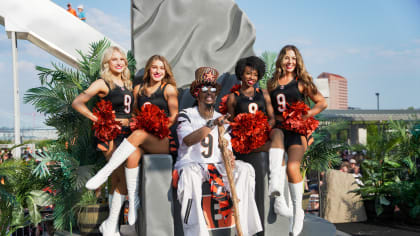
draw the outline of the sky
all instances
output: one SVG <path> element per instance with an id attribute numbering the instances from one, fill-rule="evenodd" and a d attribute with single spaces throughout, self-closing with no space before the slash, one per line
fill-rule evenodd
<path id="1" fill-rule="evenodd" d="M 320 1 L 302 0 L 297 1 L 269 0 L 262 1 L 248 0 L 235 1 L 248 17 L 256 29 L 256 40 L 253 49 L 258 56 L 265 51 L 278 53 L 284 45 L 295 44 L 301 52 L 307 69 L 314 78 L 323 72 L 338 74 L 346 78 L 348 83 L 348 106 L 364 109 L 376 109 L 376 93 L 380 93 L 380 109 L 406 109 L 410 107 L 420 109 L 420 40 L 420 0 L 404 0 L 400 1 L 386 0 Z M 130 0 L 111 1 L 107 0 L 79 0 L 73 1 L 51 0 L 65 9 L 68 1 L 76 8 L 80 4 L 84 5 L 88 23 L 125 48 L 130 49 Z M 19 84 L 21 100 L 21 128 L 45 127 L 43 115 L 36 112 L 32 105 L 23 103 L 23 96 L 26 90 L 40 85 L 35 68 L 36 65 L 49 67 L 52 62 L 61 62 L 25 40 L 18 40 Z M 7 37 L 4 27 L 0 25 L 0 71 L 1 75 L 0 98 L 0 127 L 13 127 L 13 92 L 11 42 Z"/>

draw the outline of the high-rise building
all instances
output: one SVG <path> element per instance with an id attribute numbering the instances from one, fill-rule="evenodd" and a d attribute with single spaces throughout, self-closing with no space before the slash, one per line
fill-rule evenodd
<path id="1" fill-rule="evenodd" d="M 316 83 L 321 92 L 327 100 L 328 104 L 328 109 L 335 109 L 348 110 L 348 93 L 347 80 L 343 77 L 339 75 L 331 73 L 323 72 L 317 78 Z"/>

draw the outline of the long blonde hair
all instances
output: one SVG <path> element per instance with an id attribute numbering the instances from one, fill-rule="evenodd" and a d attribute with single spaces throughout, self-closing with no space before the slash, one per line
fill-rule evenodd
<path id="1" fill-rule="evenodd" d="M 298 81 L 303 83 L 304 89 L 303 93 L 306 98 L 310 90 L 314 95 L 318 92 L 317 88 L 313 82 L 311 75 L 307 72 L 304 64 L 302 56 L 296 46 L 292 45 L 285 45 L 281 50 L 276 61 L 276 68 L 273 77 L 267 81 L 267 87 L 268 91 L 274 90 L 278 85 L 278 79 L 285 75 L 285 70 L 282 69 L 282 62 L 288 50 L 293 50 L 296 56 L 296 66 L 295 71 Z"/>
<path id="2" fill-rule="evenodd" d="M 150 86 L 150 79 L 151 81 L 150 74 L 149 75 L 151 66 L 152 68 L 152 63 L 156 60 L 157 60 L 161 61 L 164 65 L 165 69 L 165 76 L 162 81 L 164 83 L 170 84 L 177 88 L 176 83 L 171 67 L 166 58 L 160 55 L 152 55 L 148 60 L 145 67 L 144 71 L 143 80 L 143 84 L 140 89 L 140 93 L 144 92 L 145 87 Z"/>
<path id="3" fill-rule="evenodd" d="M 126 65 L 124 69 L 121 74 L 121 77 L 124 85 L 127 89 L 131 91 L 132 89 L 132 82 L 130 78 L 130 72 L 128 68 L 128 61 L 126 55 L 121 48 L 120 48 L 116 46 L 111 46 L 105 50 L 102 56 L 101 63 L 101 69 L 100 74 L 101 78 L 105 80 L 109 85 L 111 89 L 115 89 L 115 85 L 112 79 L 112 73 L 109 68 L 109 62 L 112 56 L 112 55 L 115 51 L 119 52 L 122 56 L 126 64 Z"/>

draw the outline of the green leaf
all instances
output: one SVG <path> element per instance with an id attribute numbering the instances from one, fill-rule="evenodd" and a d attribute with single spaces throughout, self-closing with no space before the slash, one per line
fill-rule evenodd
<path id="1" fill-rule="evenodd" d="M 395 168 L 398 168 L 402 166 L 397 162 L 395 161 L 388 160 L 388 158 L 385 158 L 384 162 L 389 165 Z"/>
<path id="2" fill-rule="evenodd" d="M 388 205 L 386 206 L 390 205 L 390 201 L 387 200 L 384 195 L 380 195 L 379 198 L 379 200 L 380 204 L 384 205 Z"/>
<path id="3" fill-rule="evenodd" d="M 420 205 L 417 205 L 411 209 L 409 213 L 410 217 L 415 218 L 419 215 L 420 215 Z"/>
<path id="4" fill-rule="evenodd" d="M 379 202 L 377 198 L 375 201 L 375 209 L 377 216 L 381 215 L 382 214 L 384 209 L 383 208 L 381 204 Z"/>
<path id="5" fill-rule="evenodd" d="M 28 196 L 26 200 L 28 210 L 31 222 L 36 225 L 41 222 L 42 218 L 37 206 L 34 201 L 32 197 L 30 196 Z"/>
<path id="6" fill-rule="evenodd" d="M 24 212 L 22 206 L 16 204 L 13 208 L 12 215 L 11 214 L 12 219 L 11 224 L 12 225 L 16 226 L 23 225 L 25 220 L 24 217 Z"/>
<path id="7" fill-rule="evenodd" d="M 48 193 L 41 190 L 32 190 L 30 193 L 31 196 L 33 200 L 34 204 L 35 204 L 38 206 L 45 207 L 43 206 L 48 206 L 52 204 L 52 200 L 50 195 Z"/>

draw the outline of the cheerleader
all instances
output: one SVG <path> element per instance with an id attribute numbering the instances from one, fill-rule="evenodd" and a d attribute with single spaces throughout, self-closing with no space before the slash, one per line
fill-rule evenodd
<path id="1" fill-rule="evenodd" d="M 233 121 L 238 114 L 245 113 L 251 113 L 255 114 L 258 110 L 262 112 L 268 117 L 269 126 L 272 127 L 275 123 L 273 110 L 269 94 L 266 90 L 255 87 L 256 83 L 265 75 L 265 63 L 259 57 L 253 56 L 240 59 L 237 63 L 235 69 L 236 78 L 242 82 L 238 89 L 232 89 L 232 93 L 228 94 L 227 107 L 227 112 L 231 114 L 230 121 Z M 264 161 L 253 158 L 248 155 L 235 152 L 237 159 L 251 164 L 255 170 L 255 180 L 256 184 L 255 189 L 255 197 L 261 220 L 261 222 L 264 222 L 264 199 L 265 187 L 263 184 L 267 167 Z M 262 146 L 250 151 L 255 152 L 267 151 L 271 144 L 279 143 L 279 147 L 283 145 L 283 140 L 277 140 L 283 136 L 272 135 L 273 143 L 269 140 Z"/>
<path id="2" fill-rule="evenodd" d="M 303 180 L 300 171 L 300 165 L 307 147 L 307 136 L 292 131 L 283 129 L 281 124 L 284 120 L 282 114 L 290 104 L 300 101 L 311 99 L 315 104 L 302 118 L 305 120 L 318 114 L 327 108 L 327 103 L 323 96 L 317 89 L 311 77 L 304 66 L 303 59 L 298 49 L 292 45 L 287 45 L 281 49 L 276 62 L 276 69 L 273 77 L 267 82 L 267 86 L 270 96 L 275 115 L 276 123 L 274 130 L 284 134 L 284 145 L 285 149 L 272 147 L 269 151 L 270 161 L 270 172 L 277 174 L 270 180 L 275 187 L 272 191 L 274 195 L 278 195 L 275 201 L 275 212 L 281 215 L 293 215 L 290 218 L 290 227 L 289 231 L 294 235 L 298 235 L 303 229 L 304 212 L 302 208 Z M 287 169 L 288 185 L 292 201 L 293 209 L 289 209 L 286 203 L 283 192 L 283 187 L 286 169 L 284 165 L 283 159 L 284 149 L 288 156 Z"/>
<path id="3" fill-rule="evenodd" d="M 93 177 L 85 184 L 88 189 L 95 189 L 105 182 L 107 178 L 112 172 L 115 169 L 127 160 L 125 170 L 129 204 L 128 223 L 131 225 L 135 224 L 137 217 L 137 210 L 139 203 L 138 195 L 139 177 L 138 179 L 139 169 L 138 164 L 141 157 L 142 153 L 155 153 L 157 154 L 170 153 L 169 137 L 160 138 L 141 129 L 136 129 L 128 138 L 123 140 L 119 147 L 116 149 L 108 163 Z M 143 83 L 134 88 L 134 94 L 135 106 L 137 110 L 141 110 L 142 106 L 149 104 L 153 104 L 157 106 L 166 113 L 169 119 L 169 127 L 173 124 L 178 113 L 178 103 L 176 83 L 170 66 L 166 59 L 162 56 L 154 55 L 147 61 L 143 78 Z"/>
<path id="4" fill-rule="evenodd" d="M 101 69 L 100 73 L 101 77 L 90 85 L 89 88 L 75 98 L 71 106 L 81 114 L 95 123 L 99 119 L 87 108 L 86 103 L 95 96 L 99 96 L 102 99 L 111 102 L 117 121 L 121 122 L 122 126 L 122 132 L 114 140 L 104 141 L 98 141 L 98 150 L 102 151 L 108 161 L 117 146 L 130 134 L 129 123 L 129 119 L 131 116 L 133 105 L 133 100 L 132 83 L 130 79 L 130 72 L 127 66 L 128 64 L 125 53 L 118 47 L 112 46 L 104 51 L 101 61 Z M 118 217 L 127 192 L 124 174 L 124 169 L 118 165 L 112 173 L 111 184 L 112 201 L 110 198 L 110 216 L 100 225 L 100 231 L 107 235 L 119 235 L 118 222 Z M 98 189 L 99 185 L 91 189 Z"/>
<path id="5" fill-rule="evenodd" d="M 236 78 L 241 81 L 241 85 L 239 89 L 229 94 L 227 102 L 227 112 L 231 115 L 230 119 L 232 122 L 235 116 L 241 113 L 255 113 L 259 110 L 268 115 L 269 123 L 274 126 L 274 115 L 270 100 L 269 94 L 264 90 L 255 87 L 256 83 L 262 78 L 265 72 L 265 64 L 261 59 L 255 56 L 252 56 L 240 59 L 237 63 L 235 70 Z"/>

